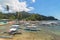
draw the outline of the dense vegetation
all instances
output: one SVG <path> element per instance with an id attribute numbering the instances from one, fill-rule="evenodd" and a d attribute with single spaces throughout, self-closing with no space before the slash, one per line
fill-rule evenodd
<path id="1" fill-rule="evenodd" d="M 25 12 L 24 11 L 22 12 L 10 13 L 4 13 L 0 12 L 0 19 L 8 19 L 13 20 L 17 19 L 22 20 L 30 20 L 34 21 L 39 20 L 37 21 L 44 20 L 58 20 L 52 16 L 46 16 L 38 14 Z"/>

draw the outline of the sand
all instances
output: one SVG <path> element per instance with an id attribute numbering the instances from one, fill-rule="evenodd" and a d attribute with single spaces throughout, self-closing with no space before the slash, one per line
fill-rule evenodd
<path id="1" fill-rule="evenodd" d="M 13 37 L 12 39 L 8 39 L 0 38 L 0 40 L 60 40 L 60 36 L 55 35 L 44 31 L 42 30 L 37 32 L 33 32 L 22 30 L 22 34 L 18 34 L 14 36 Z M 11 24 L 7 25 L 5 25 L 7 29 L 8 29 L 8 28 Z M 4 31 L 4 30 L 3 29 L 3 31 Z"/>
<path id="2" fill-rule="evenodd" d="M 0 38 L 0 40 L 5 40 L 7 39 Z"/>

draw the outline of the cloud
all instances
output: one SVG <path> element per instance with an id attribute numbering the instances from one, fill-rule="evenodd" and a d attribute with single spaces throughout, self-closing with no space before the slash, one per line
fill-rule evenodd
<path id="1" fill-rule="evenodd" d="M 35 3 L 35 0 L 32 0 L 33 3 Z"/>
<path id="2" fill-rule="evenodd" d="M 0 4 L 0 11 L 2 11 L 2 8 Z"/>
<path id="3" fill-rule="evenodd" d="M 34 9 L 33 7 L 28 7 L 27 3 L 25 2 L 27 1 L 19 2 L 19 0 L 0 0 L 0 11 L 7 12 L 6 9 L 6 5 L 8 5 L 10 10 L 8 11 L 11 12 L 17 12 L 26 11 L 26 12 L 30 11 Z"/>

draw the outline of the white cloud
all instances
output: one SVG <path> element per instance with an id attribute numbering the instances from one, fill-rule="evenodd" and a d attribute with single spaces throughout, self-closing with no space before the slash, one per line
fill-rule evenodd
<path id="1" fill-rule="evenodd" d="M 6 13 L 5 7 L 6 9 L 6 5 L 8 5 L 10 9 L 9 12 L 14 12 L 19 11 L 17 12 L 22 11 L 26 11 L 27 12 L 32 10 L 33 9 L 35 8 L 31 7 L 26 7 L 28 6 L 26 2 L 27 1 L 21 2 L 18 1 L 20 0 L 0 0 L 0 11 L 4 11 L 3 12 L 5 11 Z"/>
<path id="2" fill-rule="evenodd" d="M 0 11 L 2 11 L 2 8 L 0 4 Z"/>
<path id="3" fill-rule="evenodd" d="M 35 0 L 32 0 L 33 3 L 35 3 Z"/>

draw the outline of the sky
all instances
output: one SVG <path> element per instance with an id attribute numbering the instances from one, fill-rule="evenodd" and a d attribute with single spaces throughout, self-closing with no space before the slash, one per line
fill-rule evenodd
<path id="1" fill-rule="evenodd" d="M 42 15 L 51 16 L 53 16 L 59 19 L 60 19 L 60 0 L 0 0 L 0 11 L 4 12 L 8 12 L 6 10 L 6 5 L 9 5 L 10 10 L 8 11 L 10 12 L 14 12 L 18 11 L 19 12 L 24 11 L 34 13 L 38 13 Z"/>

